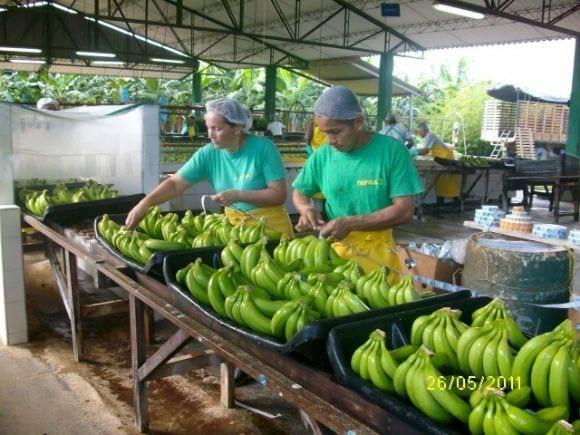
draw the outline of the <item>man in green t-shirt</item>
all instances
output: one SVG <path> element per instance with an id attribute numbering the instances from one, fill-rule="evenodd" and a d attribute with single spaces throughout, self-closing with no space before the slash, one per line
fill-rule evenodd
<path id="1" fill-rule="evenodd" d="M 293 202 L 300 216 L 296 229 L 301 230 L 319 230 L 323 235 L 339 240 L 333 246 L 343 259 L 358 256 L 361 266 L 367 271 L 383 265 L 399 269 L 391 227 L 409 222 L 413 217 L 415 195 L 422 193 L 422 185 L 408 152 L 400 142 L 385 136 L 368 132 L 364 127 L 364 120 L 357 96 L 346 87 L 338 86 L 327 89 L 319 98 L 314 107 L 317 125 L 329 141 L 309 158 L 294 184 Z M 320 191 L 326 199 L 325 208 L 326 222 L 313 206 L 312 197 Z"/>

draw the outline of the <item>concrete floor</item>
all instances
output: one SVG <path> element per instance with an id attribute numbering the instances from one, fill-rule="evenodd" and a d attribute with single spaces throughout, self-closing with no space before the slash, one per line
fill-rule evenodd
<path id="1" fill-rule="evenodd" d="M 101 434 L 134 433 L 132 410 L 132 386 L 127 318 L 121 315 L 90 321 L 86 327 L 87 363 L 76 363 L 72 357 L 68 322 L 48 263 L 41 253 L 25 255 L 25 279 L 30 337 L 30 344 L 24 346 L 0 347 L 0 434 Z M 235 397 L 242 402 L 273 414 L 281 413 L 282 417 L 272 420 L 239 408 L 228 410 L 219 405 L 219 387 L 215 370 L 211 368 L 198 370 L 186 376 L 177 376 L 150 383 L 150 411 L 151 433 L 164 434 L 215 434 L 301 434 L 306 432 L 295 409 L 255 383 L 237 388 Z M 468 237 L 473 231 L 462 226 L 462 221 L 473 217 L 473 212 L 463 213 L 450 212 L 437 216 L 426 216 L 424 223 L 414 222 L 396 229 L 396 238 L 398 242 L 418 241 L 438 241 Z M 532 214 L 536 222 L 553 222 L 545 204 L 538 201 Z M 156 328 L 158 339 L 172 332 L 171 327 L 161 322 Z M 570 217 L 561 221 L 572 228 L 580 228 Z M 574 288 L 580 288 L 578 281 Z"/>

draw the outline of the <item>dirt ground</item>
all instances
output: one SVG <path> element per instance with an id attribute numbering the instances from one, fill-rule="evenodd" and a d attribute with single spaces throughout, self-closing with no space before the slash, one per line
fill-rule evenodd
<path id="1" fill-rule="evenodd" d="M 121 432 L 136 433 L 133 423 L 132 396 L 132 373 L 131 368 L 128 315 L 124 314 L 89 320 L 85 327 L 85 342 L 86 362 L 78 363 L 73 359 L 70 330 L 67 317 L 63 307 L 49 263 L 41 252 L 24 254 L 30 344 L 25 347 L 31 351 L 33 356 L 56 367 L 61 373 L 74 372 L 83 377 L 99 395 L 106 407 L 106 411 L 116 416 L 122 423 Z M 171 377 L 149 383 L 149 409 L 150 433 L 155 434 L 297 434 L 308 433 L 301 421 L 297 410 L 256 383 L 236 387 L 236 400 L 274 415 L 281 414 L 278 418 L 270 419 L 240 408 L 226 409 L 219 403 L 218 369 L 211 367 L 194 371 L 189 375 Z M 160 344 L 174 332 L 173 326 L 159 320 L 156 324 L 156 341 Z M 100 295 L 94 294 L 91 299 L 97 301 Z"/>

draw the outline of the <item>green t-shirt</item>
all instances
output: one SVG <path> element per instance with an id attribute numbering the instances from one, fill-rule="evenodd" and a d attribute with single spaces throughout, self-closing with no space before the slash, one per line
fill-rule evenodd
<path id="1" fill-rule="evenodd" d="M 326 199 L 325 211 L 329 219 L 372 213 L 391 205 L 394 198 L 404 196 L 412 196 L 421 193 L 423 189 L 415 167 L 406 148 L 398 140 L 375 133 L 367 145 L 351 152 L 339 152 L 328 144 L 319 149 L 308 158 L 302 171 L 293 183 L 293 187 L 306 196 L 311 197 L 320 191 Z"/>
<path id="2" fill-rule="evenodd" d="M 268 139 L 248 135 L 240 150 L 232 152 L 222 149 L 217 149 L 213 143 L 209 143 L 195 153 L 185 165 L 179 169 L 178 173 L 186 181 L 192 184 L 204 180 L 208 180 L 217 193 L 230 189 L 243 190 L 258 190 L 265 189 L 269 183 L 285 178 L 285 171 L 282 159 L 274 144 Z M 236 202 L 232 206 L 243 211 L 248 211 L 258 208 L 257 206 L 246 202 Z"/>

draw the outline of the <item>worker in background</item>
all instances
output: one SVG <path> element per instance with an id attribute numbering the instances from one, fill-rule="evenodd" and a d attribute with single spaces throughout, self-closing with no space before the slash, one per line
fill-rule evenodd
<path id="1" fill-rule="evenodd" d="M 273 118 L 275 119 L 267 125 L 267 129 L 274 138 L 282 138 L 285 128 L 284 124 L 282 124 L 277 118 Z"/>
<path id="2" fill-rule="evenodd" d="M 216 202 L 225 207 L 225 213 L 232 225 L 246 218 L 248 214 L 256 218 L 264 218 L 269 228 L 293 236 L 292 224 L 284 207 L 286 195 L 285 169 L 279 152 L 271 141 L 247 133 L 252 125 L 252 118 L 248 110 L 232 99 L 220 99 L 206 103 L 206 124 L 210 142 L 195 153 L 179 171 L 160 184 L 131 210 L 126 219 L 126 225 L 131 228 L 137 225 L 151 206 L 160 204 L 180 195 L 191 185 L 203 180 L 208 180 L 217 193 L 211 197 Z"/>
<path id="3" fill-rule="evenodd" d="M 44 110 L 55 111 L 59 111 L 62 109 L 60 104 L 59 101 L 53 98 L 45 97 L 43 97 L 38 100 L 36 105 L 37 109 Z"/>
<path id="4" fill-rule="evenodd" d="M 322 131 L 318 127 L 315 120 L 314 115 L 308 121 L 306 125 L 305 137 L 306 147 L 306 151 L 307 155 L 311 155 L 315 151 L 323 145 L 327 143 L 326 137 Z"/>
<path id="5" fill-rule="evenodd" d="M 386 136 L 370 132 L 365 129 L 365 120 L 357 96 L 349 89 L 343 86 L 336 86 L 326 90 L 316 101 L 314 109 L 317 125 L 329 141 L 310 156 L 300 174 L 294 182 L 293 202 L 300 215 L 296 230 L 319 230 L 322 235 L 338 240 L 332 246 L 342 258 L 359 257 L 360 266 L 367 272 L 381 265 L 397 270 L 401 269 L 395 249 L 392 230 L 394 226 L 412 221 L 414 209 L 414 196 L 422 192 L 421 182 L 408 152 L 402 143 Z M 313 205 L 312 196 L 321 191 L 326 198 L 325 211 L 326 219 L 322 218 Z"/>
<path id="6" fill-rule="evenodd" d="M 404 143 L 407 148 L 411 148 L 413 145 L 413 140 L 412 136 L 409 132 L 399 121 L 395 113 L 389 113 L 385 119 L 385 127 L 381 129 L 379 133 L 393 138 Z"/>
<path id="7" fill-rule="evenodd" d="M 417 130 L 420 137 L 423 138 L 423 146 L 419 150 L 419 155 L 427 155 L 447 159 L 454 159 L 453 151 L 440 139 L 430 130 L 427 124 L 423 122 L 418 125 Z M 461 186 L 460 176 L 448 174 L 438 175 L 435 188 L 437 197 L 437 206 L 441 206 L 445 203 L 445 198 L 453 198 L 455 204 L 459 202 Z"/>

